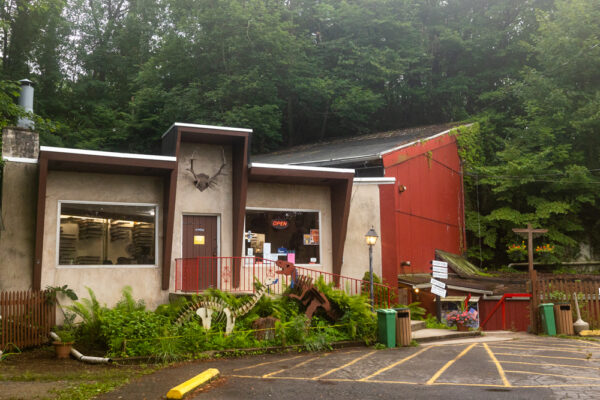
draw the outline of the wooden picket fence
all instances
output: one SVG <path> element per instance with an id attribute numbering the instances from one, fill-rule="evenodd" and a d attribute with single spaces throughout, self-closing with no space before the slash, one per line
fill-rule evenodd
<path id="1" fill-rule="evenodd" d="M 0 292 L 0 350 L 5 351 L 9 350 L 11 346 L 15 346 L 20 349 L 40 345 L 48 341 L 48 335 L 55 323 L 56 305 L 47 303 L 45 291 L 12 291 L 10 292 Z"/>
<path id="2" fill-rule="evenodd" d="M 577 318 L 575 308 L 574 293 L 577 293 L 577 298 L 579 305 L 582 319 L 590 324 L 590 329 L 600 329 L 600 277 L 597 275 L 541 275 L 535 274 L 537 278 L 533 287 L 532 305 L 538 318 L 538 331 L 540 331 L 538 306 L 543 303 L 570 303 L 574 322 Z"/>

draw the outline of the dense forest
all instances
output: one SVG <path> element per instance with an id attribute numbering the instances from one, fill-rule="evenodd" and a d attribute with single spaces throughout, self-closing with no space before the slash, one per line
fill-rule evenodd
<path id="1" fill-rule="evenodd" d="M 600 1 L 591 0 L 128 0 L 0 0 L 0 126 L 12 123 L 19 110 L 13 105 L 19 90 L 13 81 L 27 77 L 36 83 L 36 120 L 43 144 L 134 152 L 157 152 L 160 135 L 175 121 L 254 128 L 253 152 L 266 152 L 284 146 L 370 132 L 452 121 L 479 122 L 461 141 L 467 192 L 467 222 L 470 257 L 495 264 L 507 263 L 506 245 L 520 240 L 510 229 L 530 222 L 550 230 L 545 240 L 557 248 L 553 255 L 563 261 L 578 256 L 581 241 L 600 248 L 600 63 Z"/>

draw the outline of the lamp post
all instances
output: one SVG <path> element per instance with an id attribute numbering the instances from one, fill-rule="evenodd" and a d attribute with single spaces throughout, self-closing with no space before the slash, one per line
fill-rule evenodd
<path id="1" fill-rule="evenodd" d="M 370 300 L 372 308 L 373 310 L 374 306 L 374 301 L 373 280 L 373 266 L 372 259 L 373 245 L 377 243 L 378 236 L 376 232 L 372 226 L 365 236 L 366 243 L 369 245 L 369 263 L 370 285 Z"/>

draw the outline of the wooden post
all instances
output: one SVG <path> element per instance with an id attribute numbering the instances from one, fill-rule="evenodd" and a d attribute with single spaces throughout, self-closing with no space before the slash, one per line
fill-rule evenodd
<path id="1" fill-rule="evenodd" d="M 530 303 L 530 324 L 532 333 L 537 333 L 537 322 L 536 313 L 539 300 L 539 296 L 537 276 L 537 273 L 534 269 L 530 274 L 531 289 L 532 295 Z"/>
<path id="2" fill-rule="evenodd" d="M 533 229 L 531 223 L 527 223 L 527 228 L 521 229 L 516 228 L 512 229 L 514 233 L 523 234 L 527 234 L 528 246 L 528 265 L 530 278 L 531 280 L 531 276 L 533 269 L 533 233 L 543 234 L 549 231 L 546 229 Z"/>

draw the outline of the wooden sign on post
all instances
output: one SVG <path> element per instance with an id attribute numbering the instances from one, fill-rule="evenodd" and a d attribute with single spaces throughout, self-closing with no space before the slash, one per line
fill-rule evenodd
<path id="1" fill-rule="evenodd" d="M 431 293 L 432 293 L 443 298 L 447 297 L 446 296 L 446 290 L 434 285 L 432 285 L 431 289 Z"/>
<path id="2" fill-rule="evenodd" d="M 441 288 L 441 289 L 445 289 L 446 286 L 444 282 L 439 281 L 433 278 L 432 277 L 430 283 L 431 281 L 432 286 L 437 286 Z"/>
<path id="3" fill-rule="evenodd" d="M 438 272 L 434 271 L 432 274 L 433 278 L 444 279 L 448 279 L 448 274 L 446 273 Z"/>

